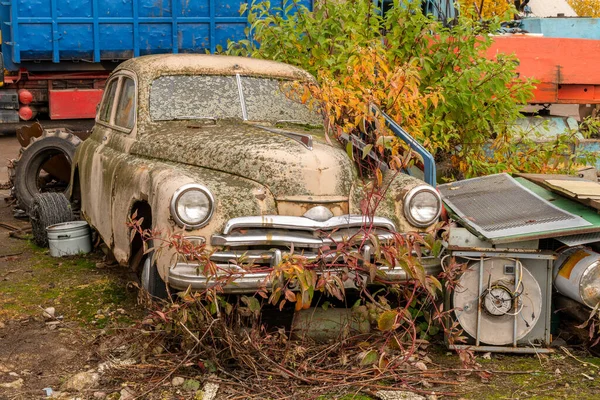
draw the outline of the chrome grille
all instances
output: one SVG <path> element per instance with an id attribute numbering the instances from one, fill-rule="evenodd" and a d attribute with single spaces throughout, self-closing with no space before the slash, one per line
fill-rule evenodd
<path id="1" fill-rule="evenodd" d="M 235 218 L 228 221 L 222 234 L 212 235 L 211 244 L 224 249 L 214 253 L 211 259 L 218 264 L 236 261 L 275 265 L 281 261 L 282 256 L 293 248 L 295 254 L 299 254 L 310 260 L 318 259 L 320 249 L 324 246 L 333 246 L 353 238 L 357 241 L 363 237 L 361 233 L 364 226 L 368 233 L 377 235 L 380 241 L 393 240 L 395 225 L 389 219 L 381 217 L 375 217 L 371 219 L 358 215 L 349 215 L 334 217 L 322 222 L 303 217 L 271 215 L 272 216 L 255 216 Z"/>

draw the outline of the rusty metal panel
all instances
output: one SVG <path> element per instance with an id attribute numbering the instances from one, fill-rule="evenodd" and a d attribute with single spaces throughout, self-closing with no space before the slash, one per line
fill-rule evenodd
<path id="1" fill-rule="evenodd" d="M 74 119 L 95 118 L 97 106 L 101 100 L 103 91 L 102 89 L 70 89 L 66 90 L 49 90 L 49 108 L 50 118 L 54 120 L 61 119 Z"/>

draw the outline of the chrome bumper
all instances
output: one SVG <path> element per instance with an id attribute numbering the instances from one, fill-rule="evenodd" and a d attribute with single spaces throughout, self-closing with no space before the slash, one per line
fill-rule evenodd
<path id="1" fill-rule="evenodd" d="M 218 284 L 219 278 L 232 275 L 233 280 L 222 287 L 224 292 L 233 294 L 240 293 L 253 293 L 264 286 L 269 290 L 271 285 L 270 278 L 270 272 L 265 271 L 261 272 L 248 272 L 239 267 L 234 266 L 228 267 L 230 272 L 226 272 L 227 270 L 220 269 L 221 275 L 209 278 L 200 272 L 197 264 L 179 263 L 170 268 L 168 280 L 169 285 L 177 289 L 184 290 L 190 287 L 194 290 L 201 291 L 211 288 Z M 404 282 L 411 279 L 407 272 L 400 267 L 391 268 L 385 267 L 378 268 L 385 273 L 385 278 L 380 278 L 390 282 L 399 283 Z M 433 275 L 435 276 L 441 272 L 440 258 L 428 257 L 421 260 L 424 267 L 426 275 Z M 345 284 L 346 288 L 354 288 L 354 279 L 348 279 Z M 368 284 L 374 283 L 368 281 L 368 275 L 366 274 L 360 277 Z M 334 270 L 318 271 L 318 273 L 329 272 L 334 272 Z"/>
<path id="2" fill-rule="evenodd" d="M 394 223 L 387 218 L 356 215 L 346 215 L 333 217 L 325 221 L 318 221 L 305 217 L 275 215 L 232 218 L 227 222 L 222 233 L 211 236 L 211 245 L 221 249 L 211 255 L 211 261 L 215 263 L 220 275 L 208 277 L 201 273 L 197 264 L 179 262 L 169 269 L 168 283 L 176 289 L 185 289 L 191 286 L 195 290 L 204 290 L 218 284 L 221 278 L 230 277 L 234 278 L 222 289 L 229 293 L 252 293 L 262 287 L 270 287 L 269 281 L 271 269 L 280 264 L 284 256 L 293 248 L 294 254 L 300 255 L 308 262 L 319 260 L 327 261 L 334 260 L 336 251 L 328 252 L 328 248 L 335 249 L 338 243 L 346 243 L 361 249 L 363 259 L 371 259 L 371 237 L 376 236 L 381 243 L 394 239 L 396 230 Z M 399 267 L 390 269 L 382 267 L 388 281 L 399 282 L 410 279 L 406 272 Z M 437 274 L 440 270 L 440 263 L 438 259 L 431 258 L 424 261 L 426 274 Z M 252 271 L 245 270 L 239 265 L 252 265 Z M 353 279 L 347 281 L 352 284 Z"/>

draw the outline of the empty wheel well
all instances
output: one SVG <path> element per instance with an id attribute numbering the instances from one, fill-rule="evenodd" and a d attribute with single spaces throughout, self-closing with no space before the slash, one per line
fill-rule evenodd
<path id="1" fill-rule="evenodd" d="M 135 214 L 137 220 L 144 218 L 141 227 L 144 230 L 148 230 L 152 228 L 152 214 L 150 205 L 144 201 L 138 201 L 133 204 L 130 214 L 131 218 Z M 136 234 L 133 239 L 130 245 L 130 266 L 136 271 L 143 257 L 143 242 L 142 237 L 138 234 Z"/>
<path id="2" fill-rule="evenodd" d="M 79 173 L 79 169 L 75 168 L 73 175 L 69 199 L 71 203 L 74 210 L 78 212 L 81 206 L 81 190 Z"/>

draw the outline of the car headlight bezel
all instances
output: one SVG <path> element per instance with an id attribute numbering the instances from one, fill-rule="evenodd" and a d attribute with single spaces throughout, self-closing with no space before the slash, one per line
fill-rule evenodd
<path id="1" fill-rule="evenodd" d="M 433 224 L 440 217 L 442 209 L 442 202 L 441 197 L 437 191 L 432 187 L 428 185 L 417 185 L 408 191 L 404 198 L 403 206 L 404 210 L 404 214 L 410 224 L 419 228 L 424 228 Z M 413 207 L 412 203 L 417 195 L 422 193 L 430 193 L 435 197 L 437 204 L 437 210 L 433 217 L 428 220 L 418 220 L 420 219 L 411 213 Z"/>
<path id="2" fill-rule="evenodd" d="M 181 186 L 173 194 L 170 204 L 170 211 L 173 219 L 177 225 L 187 230 L 191 230 L 201 228 L 208 224 L 212 217 L 215 207 L 215 202 L 214 197 L 209 189 L 203 185 L 194 183 L 190 183 Z M 178 208 L 179 202 L 183 195 L 191 191 L 197 191 L 205 195 L 209 203 L 209 210 L 205 217 L 199 222 L 195 223 L 191 223 L 185 219 L 185 216 L 180 215 Z"/>

